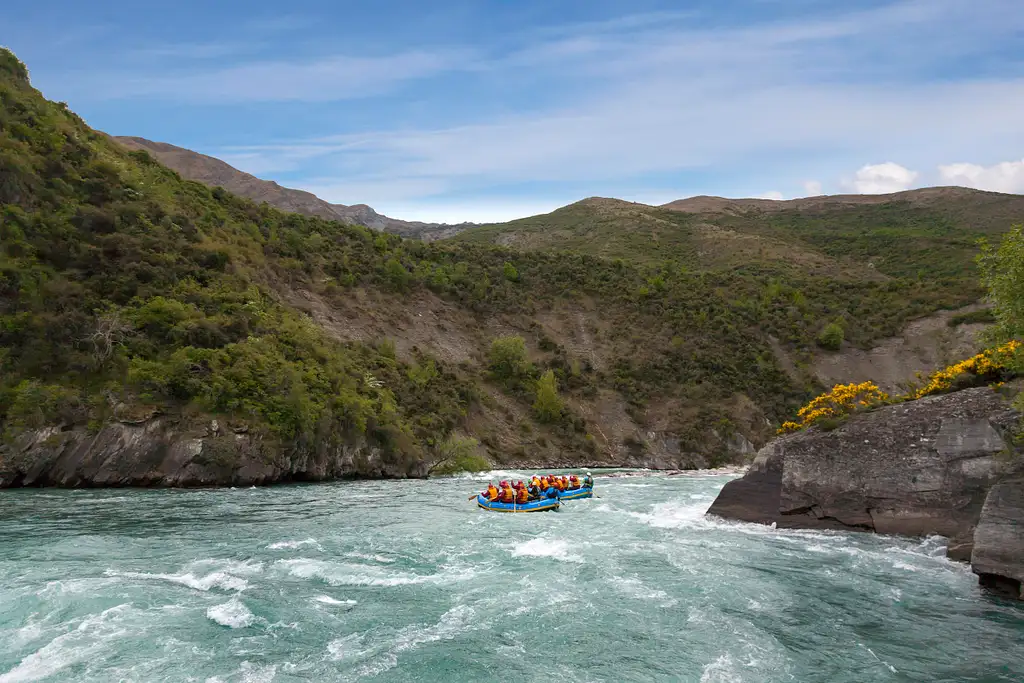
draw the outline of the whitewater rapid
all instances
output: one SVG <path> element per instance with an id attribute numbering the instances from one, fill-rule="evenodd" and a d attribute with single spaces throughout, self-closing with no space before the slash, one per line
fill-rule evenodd
<path id="1" fill-rule="evenodd" d="M 780 530 L 707 518 L 704 513 L 730 474 L 700 472 L 676 476 L 597 477 L 598 499 L 566 503 L 561 512 L 505 516 L 481 511 L 465 499 L 488 475 L 426 481 L 360 482 L 253 489 L 184 491 L 7 491 L 0 495 L 0 681 L 461 681 L 548 680 L 556 662 L 559 681 L 1024 681 L 1024 609 L 982 594 L 968 566 L 947 561 L 942 538 L 918 540 L 833 532 Z"/>

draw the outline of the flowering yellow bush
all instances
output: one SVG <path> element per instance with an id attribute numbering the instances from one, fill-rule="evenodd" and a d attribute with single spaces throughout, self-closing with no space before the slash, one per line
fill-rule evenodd
<path id="1" fill-rule="evenodd" d="M 986 350 L 970 358 L 933 373 L 927 380 L 924 386 L 910 391 L 900 398 L 907 400 L 911 400 L 934 394 L 943 393 L 951 390 L 958 379 L 968 374 L 982 377 L 995 375 L 1007 369 L 1007 363 L 1010 357 L 1020 350 L 1022 345 L 1019 341 L 1013 340 L 998 347 Z"/>
<path id="2" fill-rule="evenodd" d="M 989 380 L 995 386 L 999 385 L 1004 373 L 1010 369 L 1011 358 L 1019 352 L 1024 352 L 1024 343 L 1014 340 L 997 347 L 986 350 L 970 358 L 933 373 L 922 387 L 898 397 L 898 401 L 912 400 L 952 390 L 958 380 L 969 374 Z M 810 426 L 824 419 L 839 417 L 889 401 L 889 396 L 870 381 L 858 384 L 835 385 L 830 392 L 818 396 L 798 411 L 799 422 L 787 421 L 777 430 L 778 434 L 790 433 Z"/>
<path id="3" fill-rule="evenodd" d="M 828 393 L 818 396 L 798 411 L 799 422 L 786 421 L 778 431 L 779 435 L 808 427 L 824 419 L 844 416 L 888 401 L 890 397 L 871 381 L 858 384 L 835 385 Z"/>

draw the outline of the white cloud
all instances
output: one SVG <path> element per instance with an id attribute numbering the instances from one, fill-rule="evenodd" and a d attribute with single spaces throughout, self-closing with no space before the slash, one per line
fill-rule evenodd
<path id="1" fill-rule="evenodd" d="M 988 167 L 969 163 L 957 163 L 938 166 L 939 174 L 944 184 L 959 185 L 978 189 L 1009 193 L 1024 193 L 1024 159 L 1020 160 L 998 163 Z"/>
<path id="2" fill-rule="evenodd" d="M 773 200 L 781 200 L 785 198 L 782 193 L 778 191 L 773 191 L 762 192 L 757 198 Z"/>
<path id="3" fill-rule="evenodd" d="M 822 182 L 815 180 L 808 180 L 803 182 L 803 186 L 806 196 L 820 196 L 822 193 Z"/>
<path id="4" fill-rule="evenodd" d="M 882 164 L 866 165 L 858 170 L 854 178 L 843 182 L 844 186 L 858 193 L 865 194 L 880 194 L 896 192 L 909 189 L 920 174 L 893 162 L 880 163 Z"/>

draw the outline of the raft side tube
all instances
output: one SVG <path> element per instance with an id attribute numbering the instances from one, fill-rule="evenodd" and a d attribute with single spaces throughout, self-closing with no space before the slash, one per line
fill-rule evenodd
<path id="1" fill-rule="evenodd" d="M 504 503 L 496 501 L 488 501 L 482 494 L 478 494 L 477 499 L 478 506 L 486 510 L 499 512 L 514 513 L 519 513 L 549 511 L 554 511 L 558 510 L 560 504 L 558 499 L 554 499 L 544 498 L 523 503 Z"/>

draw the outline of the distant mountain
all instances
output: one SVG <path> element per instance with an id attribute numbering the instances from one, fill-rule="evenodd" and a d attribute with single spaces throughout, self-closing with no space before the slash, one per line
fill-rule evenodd
<path id="1" fill-rule="evenodd" d="M 473 225 L 468 223 L 455 225 L 398 220 L 382 215 L 365 204 L 346 205 L 329 203 L 306 191 L 284 187 L 273 181 L 264 180 L 235 168 L 219 159 L 167 143 L 131 136 L 112 136 L 115 141 L 132 150 L 144 150 L 185 178 L 213 186 L 221 186 L 233 193 L 283 210 L 361 225 L 374 229 L 429 241 L 453 235 Z"/>
<path id="2" fill-rule="evenodd" d="M 958 281 L 969 290 L 978 291 L 975 259 L 977 238 L 997 236 L 1014 224 L 1024 222 L 1024 196 L 953 187 L 934 187 L 883 195 L 846 195 L 811 197 L 786 201 L 699 196 L 675 201 L 658 207 L 606 198 L 589 198 L 542 215 L 469 229 L 454 237 L 456 241 L 499 245 L 527 250 L 562 250 L 652 264 L 675 262 L 691 270 L 732 270 L 740 268 L 753 272 L 783 272 L 855 281 L 892 277 L 915 279 L 925 275 Z"/>
<path id="3" fill-rule="evenodd" d="M 942 186 L 916 189 L 884 194 L 864 194 L 824 195 L 785 200 L 778 200 L 759 198 L 731 198 L 703 195 L 677 200 L 661 205 L 662 208 L 688 213 L 743 213 L 751 211 L 779 211 L 821 209 L 836 209 L 896 203 L 901 203 L 911 206 L 951 206 L 955 204 L 974 203 L 990 204 L 994 202 L 1009 202 L 1017 207 L 1022 197 L 1018 195 L 991 192 L 956 186 Z"/>

